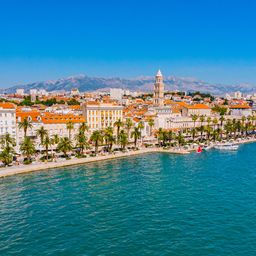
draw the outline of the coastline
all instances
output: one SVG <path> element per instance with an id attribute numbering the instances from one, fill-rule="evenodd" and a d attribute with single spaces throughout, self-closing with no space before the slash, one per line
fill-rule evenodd
<path id="1" fill-rule="evenodd" d="M 182 154 L 188 154 L 192 152 L 196 151 L 196 149 L 185 150 L 183 149 L 177 150 L 179 149 L 173 149 L 153 148 L 140 149 L 140 150 L 123 153 L 124 152 L 119 152 L 115 154 L 104 155 L 102 156 L 89 157 L 77 159 L 78 158 L 58 162 L 38 163 L 27 165 L 0 168 L 0 178 L 8 177 L 13 175 L 22 174 L 38 171 L 46 171 L 50 169 L 79 165 L 107 160 L 122 158 L 144 154 L 151 153 L 159 153 Z M 236 141 L 235 144 L 240 144 L 251 143 L 256 142 L 256 138 L 245 140 L 240 141 Z"/>
<path id="2" fill-rule="evenodd" d="M 37 171 L 41 171 L 58 168 L 63 167 L 71 166 L 80 165 L 88 163 L 97 162 L 101 161 L 121 158 L 143 154 L 152 153 L 161 153 L 184 154 L 189 154 L 190 152 L 186 150 L 180 150 L 170 149 L 166 150 L 161 148 L 148 148 L 144 149 L 140 149 L 140 150 L 123 153 L 122 152 L 114 154 L 107 155 L 101 156 L 89 157 L 77 159 L 78 158 L 67 160 L 66 160 L 59 162 L 52 162 L 35 164 L 9 167 L 0 169 L 0 178 L 4 178 L 5 177 L 19 174 L 23 174 Z"/>

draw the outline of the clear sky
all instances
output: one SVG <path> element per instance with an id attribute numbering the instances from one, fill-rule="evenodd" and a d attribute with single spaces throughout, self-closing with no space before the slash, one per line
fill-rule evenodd
<path id="1" fill-rule="evenodd" d="M 92 76 L 113 76 L 132 77 L 154 74 L 159 67 L 165 75 L 186 76 L 196 77 L 211 82 L 234 83 L 256 83 L 256 1 L 250 0 L 149 0 L 145 1 L 139 0 L 101 0 L 0 0 L 0 87 L 6 87 L 22 83 L 59 78 L 82 73 Z"/>

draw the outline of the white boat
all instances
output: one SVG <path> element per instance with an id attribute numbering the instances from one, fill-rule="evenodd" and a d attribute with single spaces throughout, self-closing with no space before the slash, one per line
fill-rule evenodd
<path id="1" fill-rule="evenodd" d="M 224 143 L 226 144 L 221 144 L 214 146 L 215 149 L 224 150 L 237 150 L 239 147 L 239 145 L 237 145 L 230 143 Z"/>
<path id="2" fill-rule="evenodd" d="M 207 146 L 206 146 L 202 149 L 205 150 L 207 150 L 205 151 L 212 149 L 214 147 L 211 145 Z"/>

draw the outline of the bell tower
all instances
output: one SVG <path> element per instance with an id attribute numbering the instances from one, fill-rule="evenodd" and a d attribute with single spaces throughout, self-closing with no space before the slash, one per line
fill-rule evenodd
<path id="1" fill-rule="evenodd" d="M 163 106 L 164 104 L 164 87 L 163 78 L 162 74 L 160 70 L 158 70 L 158 71 L 155 78 L 154 91 L 154 105 L 159 106 Z"/>

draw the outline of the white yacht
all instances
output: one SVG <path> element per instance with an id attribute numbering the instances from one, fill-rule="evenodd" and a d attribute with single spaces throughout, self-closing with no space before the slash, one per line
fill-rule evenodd
<path id="1" fill-rule="evenodd" d="M 239 145 L 236 145 L 232 143 L 224 143 L 226 144 L 221 144 L 214 146 L 215 149 L 224 150 L 237 150 L 239 147 Z"/>

